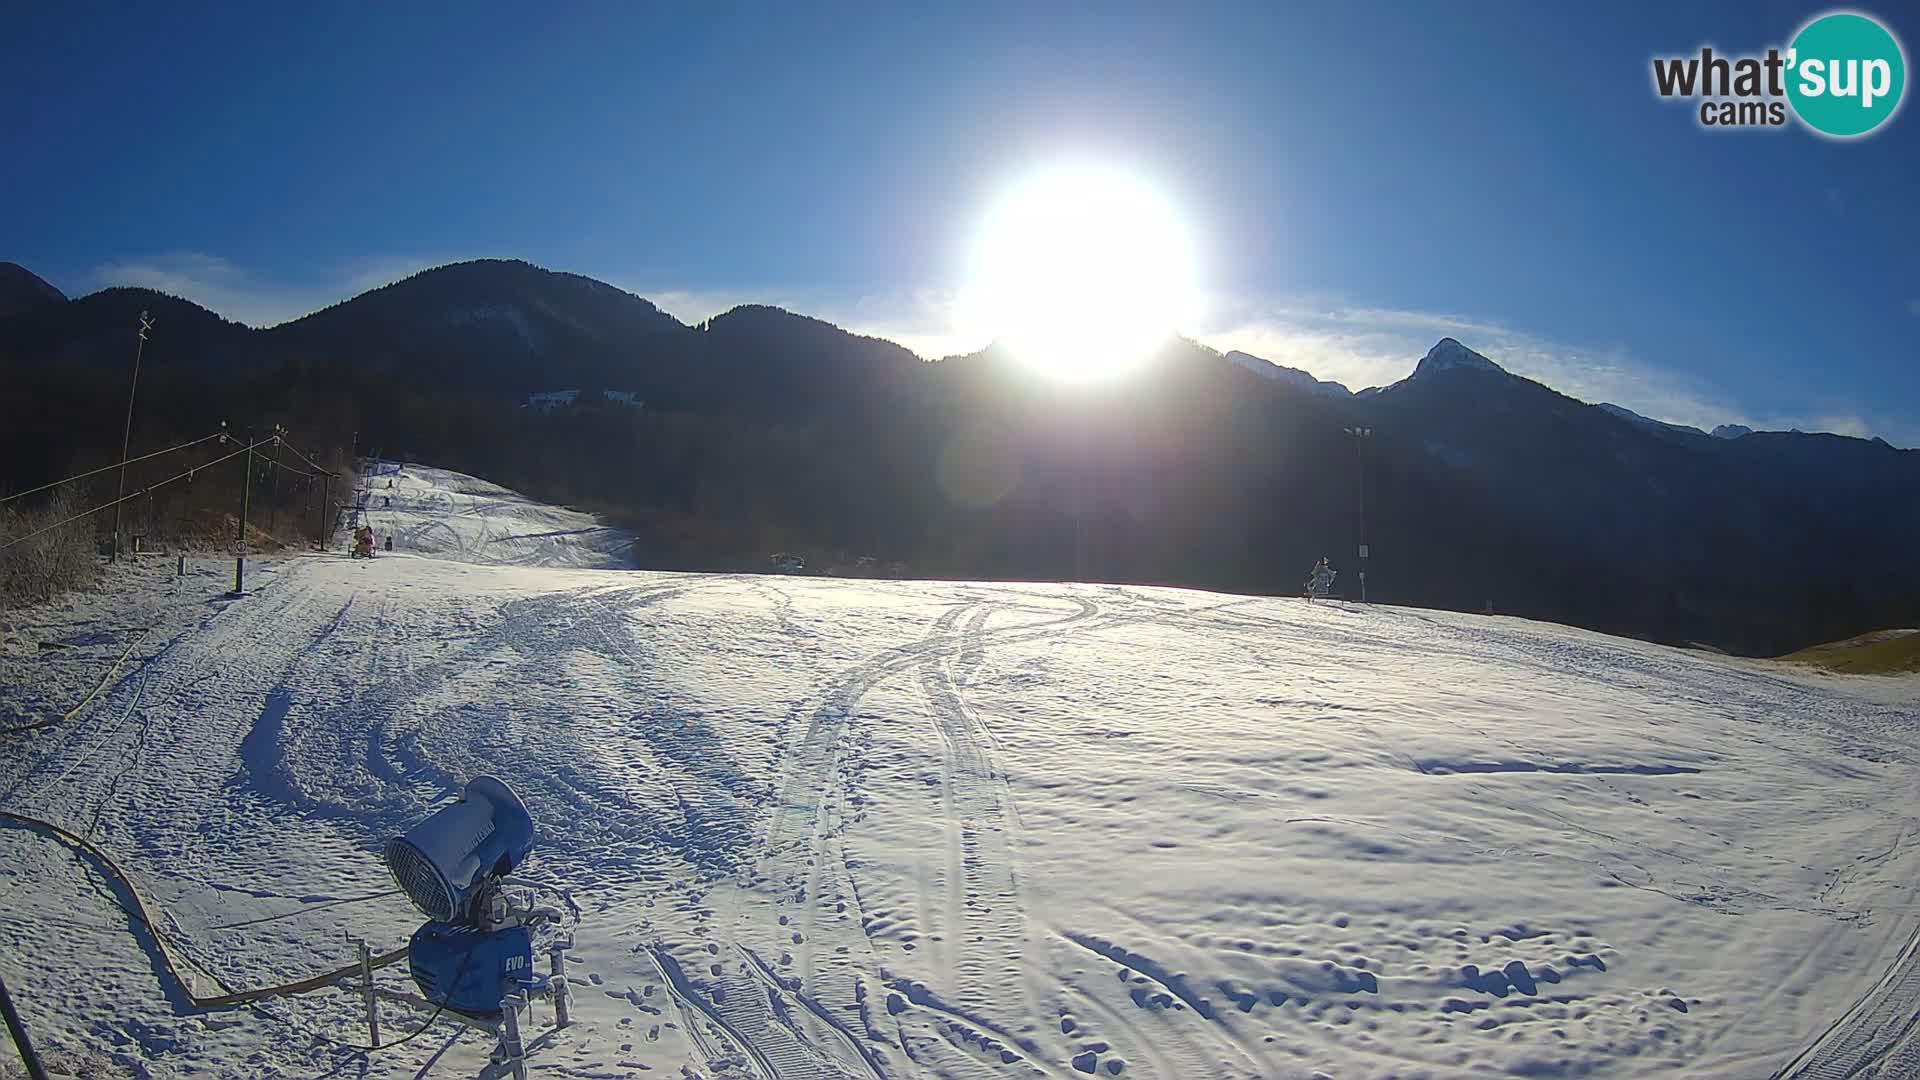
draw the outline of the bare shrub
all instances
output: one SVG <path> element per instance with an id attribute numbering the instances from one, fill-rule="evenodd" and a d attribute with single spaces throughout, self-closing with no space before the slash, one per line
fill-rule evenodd
<path id="1" fill-rule="evenodd" d="M 63 487 L 40 505 L 23 510 L 10 507 L 0 508 L 0 607 L 18 607 L 47 600 L 60 592 L 91 585 L 97 577 L 99 566 L 91 517 L 52 527 L 84 509 L 82 492 Z"/>

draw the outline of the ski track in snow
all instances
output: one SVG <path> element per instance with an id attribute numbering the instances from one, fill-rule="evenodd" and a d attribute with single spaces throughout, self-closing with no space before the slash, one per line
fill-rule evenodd
<path id="1" fill-rule="evenodd" d="M 1503 618 L 1118 586 L 878 582 L 632 571 L 633 537 L 467 476 L 408 464 L 373 476 L 367 516 L 396 549 L 365 563 L 334 553 L 263 560 L 244 599 L 221 600 L 217 571 L 147 589 L 125 620 L 113 595 L 39 616 L 62 642 L 45 684 L 0 687 L 0 703 L 44 711 L 98 679 L 141 623 L 159 629 L 74 721 L 0 742 L 0 806 L 88 834 L 130 872 L 189 961 L 238 986 L 266 985 L 345 963 L 348 930 L 392 948 L 419 922 L 379 866 L 379 846 L 484 771 L 504 775 L 530 803 L 541 832 L 530 874 L 570 889 L 585 913 L 571 952 L 577 1024 L 538 1043 L 537 1076 L 856 1080 L 1142 1077 L 1766 1076 L 1803 1080 L 1920 1075 L 1920 943 L 1912 802 L 1920 681 L 1832 678 Z M 0 963 L 51 1058 L 156 1076 L 318 1076 L 365 1033 L 353 994 L 329 990 L 233 1012 L 181 1016 L 156 982 L 150 952 L 89 868 L 30 830 L 4 828 L 0 856 L 14 910 L 0 929 Z M 445 1022 L 435 1033 L 370 1058 L 367 1076 L 485 1075 L 485 1038 Z M 428 1014 L 390 1003 L 387 1031 L 411 1032 Z M 381 985 L 412 991 L 400 966 Z"/>

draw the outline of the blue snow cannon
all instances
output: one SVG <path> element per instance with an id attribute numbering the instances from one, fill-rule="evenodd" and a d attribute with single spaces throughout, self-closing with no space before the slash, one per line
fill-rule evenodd
<path id="1" fill-rule="evenodd" d="M 481 1019 L 494 1019 L 501 1015 L 500 1004 L 506 993 L 533 983 L 531 929 L 523 925 L 488 931 L 475 926 L 436 921 L 424 924 L 411 937 L 408 956 L 410 974 L 427 999 L 435 1004 Z"/>
<path id="2" fill-rule="evenodd" d="M 487 887 L 523 863 L 534 845 L 533 822 L 525 804 L 502 780 L 482 774 L 469 782 L 461 798 L 385 844 L 384 860 L 394 880 L 415 905 L 437 923 L 474 923 L 474 901 Z"/>

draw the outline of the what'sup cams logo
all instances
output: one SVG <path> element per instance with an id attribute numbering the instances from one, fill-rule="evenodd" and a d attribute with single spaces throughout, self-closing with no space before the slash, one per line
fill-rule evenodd
<path id="1" fill-rule="evenodd" d="M 1697 122 L 1706 128 L 1781 128 L 1793 117 L 1821 136 L 1844 139 L 1867 135 L 1883 127 L 1899 110 L 1905 86 L 1905 55 L 1900 43 L 1880 21 L 1857 12 L 1839 11 L 1818 16 L 1801 28 L 1786 49 L 1768 48 L 1764 55 L 1724 56 L 1705 46 L 1695 55 L 1652 59 L 1653 88 L 1661 99 L 1697 99 Z"/>

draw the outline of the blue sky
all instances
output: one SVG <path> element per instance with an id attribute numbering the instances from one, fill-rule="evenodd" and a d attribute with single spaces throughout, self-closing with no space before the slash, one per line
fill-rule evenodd
<path id="1" fill-rule="evenodd" d="M 1181 208 L 1196 234 L 1208 304 L 1189 334 L 1362 386 L 1398 378 L 1443 333 L 1561 389 L 1684 423 L 1819 427 L 1920 445 L 1919 117 L 1909 107 L 1873 137 L 1842 144 L 1800 130 L 1705 132 L 1688 105 L 1654 98 L 1651 57 L 1782 45 L 1823 5 L 1409 5 L 1359 7 L 971 4 L 937 12 L 908 5 L 475 5 L 458 16 L 249 7 L 32 5 L 11 13 L 0 49 L 0 251 L 76 295 L 114 282 L 162 286 L 251 323 L 274 323 L 435 262 L 483 255 L 517 257 L 614 281 L 691 321 L 747 299 L 780 303 L 934 353 L 977 346 L 952 325 L 966 241 L 996 183 L 1061 156 L 1111 161 L 1149 177 Z M 1870 7 L 1913 51 L 1920 19 L 1892 5 Z"/>

